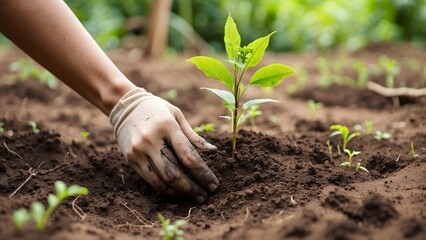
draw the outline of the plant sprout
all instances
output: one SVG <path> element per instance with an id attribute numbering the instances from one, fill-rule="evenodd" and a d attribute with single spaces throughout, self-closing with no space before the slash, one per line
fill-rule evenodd
<path id="1" fill-rule="evenodd" d="M 344 152 L 348 154 L 349 158 L 348 161 L 346 161 L 339 165 L 351 168 L 353 164 L 352 162 L 352 158 L 355 156 L 360 154 L 362 152 L 358 151 L 352 151 L 348 149 L 344 149 Z"/>
<path id="2" fill-rule="evenodd" d="M 357 171 L 361 170 L 366 172 L 369 173 L 369 170 L 365 167 L 361 165 L 361 162 L 357 162 L 355 167 L 356 171 Z"/>
<path id="3" fill-rule="evenodd" d="M 50 88 L 53 89 L 57 87 L 57 81 L 55 77 L 48 71 L 40 67 L 32 61 L 24 59 L 20 59 L 13 62 L 9 65 L 9 71 L 12 73 L 7 76 L 10 81 L 17 81 L 15 80 L 25 81 L 31 78 L 38 80 L 40 83 L 45 84 Z"/>
<path id="4" fill-rule="evenodd" d="M 85 142 L 86 142 L 89 136 L 90 136 L 90 132 L 86 131 L 82 131 L 81 133 L 82 141 Z"/>
<path id="5" fill-rule="evenodd" d="M 259 110 L 259 106 L 257 105 L 252 105 L 247 111 L 247 113 L 241 115 L 240 124 L 244 122 L 248 119 L 250 119 L 250 122 L 252 130 L 254 130 L 256 126 L 256 120 L 255 120 L 257 116 L 261 116 L 263 114 L 262 111 Z"/>
<path id="6" fill-rule="evenodd" d="M 32 121 L 28 121 L 28 125 L 32 128 L 33 133 L 37 134 L 38 133 L 41 131 L 39 129 L 36 122 L 31 120 Z"/>
<path id="7" fill-rule="evenodd" d="M 0 123 L 0 134 L 3 134 L 4 132 L 4 125 L 5 125 L 1 120 Z"/>
<path id="8" fill-rule="evenodd" d="M 400 68 L 397 61 L 393 59 L 391 59 L 386 56 L 381 56 L 379 59 L 379 66 L 382 68 L 386 75 L 386 87 L 389 88 L 393 88 L 394 86 L 394 77 L 400 72 Z"/>
<path id="9" fill-rule="evenodd" d="M 215 131 L 215 124 L 211 123 L 207 123 L 205 124 L 201 124 L 201 125 L 194 128 L 194 131 L 197 132 L 197 133 L 207 131 L 205 132 L 211 131 Z"/>
<path id="10" fill-rule="evenodd" d="M 376 130 L 374 138 L 379 141 L 389 139 L 392 135 L 389 133 L 383 132 L 379 130 Z"/>
<path id="11" fill-rule="evenodd" d="M 353 64 L 354 69 L 356 70 L 358 75 L 357 77 L 357 81 L 356 83 L 359 88 L 365 88 L 368 80 L 368 76 L 369 74 L 368 69 L 365 62 L 361 60 L 356 60 Z"/>
<path id="12" fill-rule="evenodd" d="M 412 140 L 411 143 L 411 152 L 413 160 L 414 160 L 420 156 L 415 152 L 414 144 Z"/>
<path id="13" fill-rule="evenodd" d="M 247 85 L 244 85 L 242 81 L 247 69 L 257 66 L 260 61 L 263 57 L 265 51 L 269 44 L 269 39 L 276 32 L 273 32 L 250 43 L 246 46 L 241 47 L 241 39 L 235 23 L 230 14 L 226 20 L 224 39 L 225 47 L 228 58 L 228 62 L 232 64 L 233 69 L 232 73 L 219 61 L 211 57 L 203 56 L 192 57 L 188 61 L 194 64 L 208 77 L 220 80 L 226 86 L 228 90 L 224 90 L 211 88 L 202 88 L 210 91 L 222 99 L 225 103 L 225 107 L 229 110 L 229 115 L 224 118 L 232 120 L 232 149 L 234 155 L 236 148 L 237 136 L 242 114 L 252 106 L 268 102 L 278 102 L 277 100 L 269 99 L 253 99 L 241 104 L 242 97 L 244 93 L 250 86 L 255 85 L 262 87 L 274 87 L 281 83 L 283 79 L 288 77 L 296 71 L 290 67 L 282 64 L 271 64 L 260 68 L 253 74 Z"/>
<path id="14" fill-rule="evenodd" d="M 316 115 L 317 111 L 323 107 L 323 103 L 319 102 L 315 102 L 314 100 L 310 99 L 308 101 L 309 110 L 310 108 L 311 118 L 312 120 L 316 119 Z"/>
<path id="15" fill-rule="evenodd" d="M 88 189 L 84 187 L 77 185 L 72 185 L 68 188 L 64 182 L 58 180 L 54 183 L 56 191 L 56 195 L 50 194 L 49 193 L 47 201 L 48 203 L 48 208 L 46 209 L 42 203 L 38 201 L 33 202 L 30 209 L 21 208 L 13 212 L 12 219 L 17 229 L 20 230 L 25 223 L 27 223 L 31 218 L 36 224 L 37 230 L 43 231 L 49 218 L 53 212 L 65 198 L 72 196 L 83 195 L 88 195 Z"/>
<path id="16" fill-rule="evenodd" d="M 162 240 L 183 240 L 183 236 L 184 232 L 185 231 L 178 229 L 185 224 L 186 224 L 186 221 L 182 219 L 176 221 L 172 224 L 170 220 L 165 218 L 160 214 L 158 214 L 158 216 L 162 225 L 162 231 L 161 229 L 159 234 L 162 238 Z"/>
<path id="17" fill-rule="evenodd" d="M 354 125 L 354 130 L 359 132 L 363 135 L 370 135 L 372 133 L 374 122 L 371 120 L 365 120 L 363 124 L 358 124 Z"/>
<path id="18" fill-rule="evenodd" d="M 330 125 L 330 130 L 337 130 L 330 134 L 330 136 L 341 135 L 342 137 L 343 143 L 343 147 L 342 145 L 344 152 L 347 148 L 346 147 L 349 141 L 355 137 L 360 135 L 360 133 L 359 132 L 355 132 L 351 134 L 349 134 L 349 131 L 347 127 L 343 125 L 332 125 L 331 127 Z"/>

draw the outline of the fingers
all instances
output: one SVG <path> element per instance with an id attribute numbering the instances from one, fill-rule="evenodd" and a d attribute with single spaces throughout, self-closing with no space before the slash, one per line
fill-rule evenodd
<path id="1" fill-rule="evenodd" d="M 218 148 L 217 147 L 209 143 L 195 132 L 187 121 L 180 110 L 178 109 L 176 112 L 176 120 L 180 126 L 180 127 L 182 131 L 189 140 L 195 144 L 198 148 L 208 150 L 215 150 Z"/>
<path id="2" fill-rule="evenodd" d="M 202 188 L 194 181 L 187 176 L 182 170 L 179 165 L 178 160 L 175 155 L 171 149 L 167 147 L 163 147 L 160 151 L 160 154 L 157 153 L 152 155 L 151 164 L 154 168 L 159 177 L 163 180 L 163 182 L 171 187 L 187 196 L 192 198 L 196 200 L 197 202 L 202 203 L 207 199 L 207 192 Z"/>
<path id="3" fill-rule="evenodd" d="M 219 183 L 218 179 L 211 170 L 205 163 L 198 153 L 183 133 L 182 131 L 178 130 L 171 133 L 170 138 L 170 142 L 177 156 L 185 167 L 185 168 L 191 175 L 202 187 L 211 191 L 215 191 Z"/>

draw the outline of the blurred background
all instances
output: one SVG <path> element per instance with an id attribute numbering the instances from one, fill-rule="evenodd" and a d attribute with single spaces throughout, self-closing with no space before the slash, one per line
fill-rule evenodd
<path id="1" fill-rule="evenodd" d="M 275 30 L 278 31 L 271 43 L 269 50 L 278 52 L 287 51 L 301 51 L 340 47 L 350 50 L 357 50 L 370 42 L 385 41 L 408 41 L 417 43 L 424 42 L 426 38 L 426 0 L 327 0 L 231 0 L 117 0 L 68 0 L 67 3 L 97 41 L 106 50 L 122 47 L 138 47 L 143 48 L 147 42 L 149 16 L 155 2 L 170 2 L 168 17 L 169 21 L 167 32 L 168 40 L 164 50 L 177 53 L 190 49 L 208 48 L 223 52 L 223 28 L 227 16 L 230 12 L 237 23 L 242 38 L 247 43 L 260 36 L 265 35 Z M 1 37 L 0 44 L 7 47 L 10 43 L 5 38 Z"/>

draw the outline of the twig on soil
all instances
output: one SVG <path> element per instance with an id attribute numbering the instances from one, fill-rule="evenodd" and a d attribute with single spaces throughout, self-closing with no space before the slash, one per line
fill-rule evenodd
<path id="1" fill-rule="evenodd" d="M 77 200 L 81 195 L 79 195 L 73 200 L 72 204 L 72 208 L 76 214 L 80 217 L 83 222 L 87 216 L 87 214 L 75 203 Z"/>
<path id="2" fill-rule="evenodd" d="M 39 172 L 40 175 L 44 175 L 59 169 L 64 166 L 67 165 L 67 162 L 66 162 L 68 158 L 70 153 L 68 151 L 64 157 L 64 161 L 59 165 L 58 165 L 51 169 L 45 170 Z"/>
<path id="3" fill-rule="evenodd" d="M 14 151 L 10 150 L 6 143 L 7 142 L 3 142 L 4 145 L 8 152 L 9 152 L 15 155 L 21 159 L 22 160 L 23 160 L 21 156 L 19 154 Z"/>
<path id="4" fill-rule="evenodd" d="M 380 85 L 374 82 L 370 81 L 368 83 L 367 81 L 366 89 L 381 95 L 385 97 L 398 97 L 402 96 L 413 97 L 417 97 L 426 96 L 426 88 L 417 89 L 411 88 L 402 87 L 398 88 L 387 88 Z"/>
<path id="5" fill-rule="evenodd" d="M 33 169 L 31 166 L 28 171 L 29 171 L 30 175 L 28 177 L 14 192 L 9 195 L 9 198 L 13 197 L 22 187 L 34 177 L 37 176 L 39 168 L 44 164 L 44 160 L 43 162 L 41 162 L 37 168 L 38 169 Z"/>
<path id="6" fill-rule="evenodd" d="M 194 209 L 195 209 L 195 207 L 191 207 L 188 212 L 188 215 L 185 217 L 181 219 L 186 220 L 188 220 L 189 219 L 191 215 L 191 211 Z"/>
<path id="7" fill-rule="evenodd" d="M 140 225 L 134 225 L 132 226 L 137 226 L 142 228 L 145 227 L 154 227 L 156 223 L 154 222 L 152 222 L 143 217 L 137 210 L 132 209 L 127 206 L 127 203 L 123 204 L 123 206 L 127 209 L 138 219 L 140 223 L 143 223 Z"/>

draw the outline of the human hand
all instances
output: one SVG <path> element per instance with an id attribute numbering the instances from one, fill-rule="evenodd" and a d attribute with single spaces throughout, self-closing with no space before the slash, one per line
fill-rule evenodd
<path id="1" fill-rule="evenodd" d="M 139 88 L 130 91 L 123 96 L 111 112 L 110 117 L 118 143 L 126 160 L 142 178 L 159 191 L 172 196 L 185 196 L 190 197 L 201 203 L 205 201 L 208 195 L 207 191 L 215 191 L 220 182 L 202 159 L 191 143 L 195 144 L 199 148 L 212 150 L 217 149 L 194 132 L 180 110 L 168 102 L 147 92 L 143 89 Z"/>

